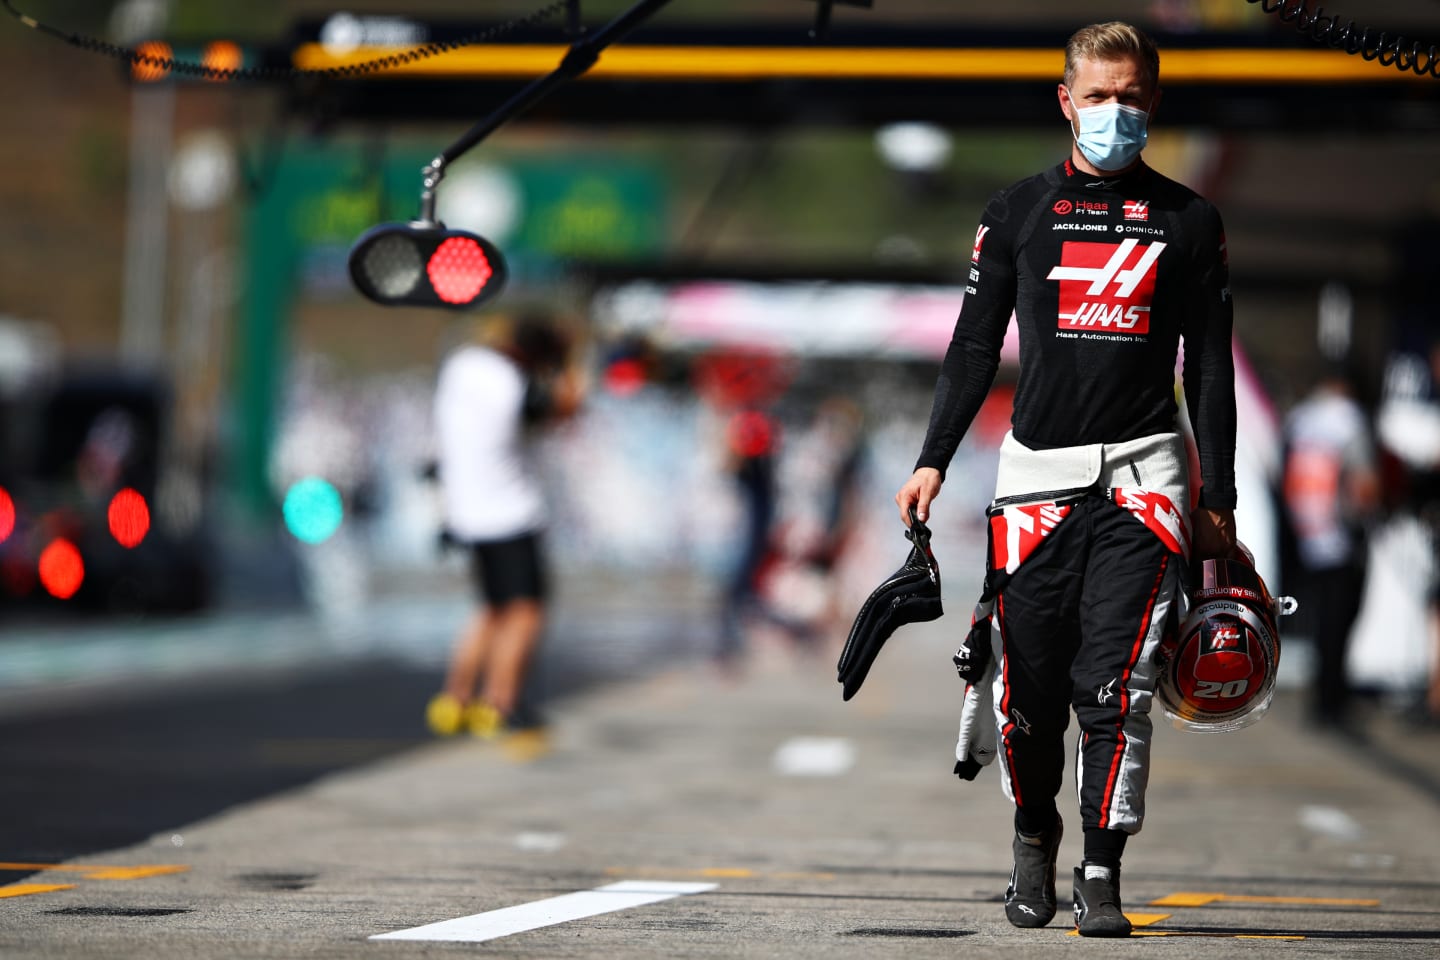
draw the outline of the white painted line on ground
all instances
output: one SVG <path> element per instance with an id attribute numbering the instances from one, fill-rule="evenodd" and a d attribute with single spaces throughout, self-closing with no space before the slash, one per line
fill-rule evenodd
<path id="1" fill-rule="evenodd" d="M 648 881 L 622 881 L 597 888 L 418 927 L 370 936 L 370 940 L 411 940 L 480 942 L 570 921 L 659 902 L 686 895 L 705 892 L 716 888 L 719 884 Z"/>
<path id="2" fill-rule="evenodd" d="M 785 742 L 777 750 L 773 759 L 773 767 L 779 774 L 790 776 L 837 776 L 849 771 L 855 763 L 856 752 L 853 744 L 844 738 L 810 737 L 796 737 Z"/>
<path id="3" fill-rule="evenodd" d="M 523 831 L 515 835 L 514 842 L 516 848 L 524 851 L 541 852 L 548 853 L 557 851 L 564 847 L 567 841 L 563 833 L 555 832 Z"/>
<path id="4" fill-rule="evenodd" d="M 1300 811 L 1300 822 L 1305 828 L 1333 839 L 1345 841 L 1354 841 L 1362 838 L 1364 831 L 1360 824 L 1344 811 L 1334 807 L 1318 805 L 1304 805 Z"/>

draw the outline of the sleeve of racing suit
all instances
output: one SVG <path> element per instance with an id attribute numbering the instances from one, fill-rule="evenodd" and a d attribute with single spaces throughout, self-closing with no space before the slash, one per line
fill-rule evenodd
<path id="1" fill-rule="evenodd" d="M 1219 212 L 1206 204 L 1194 253 L 1195 289 L 1185 297 L 1188 305 L 1183 331 L 1184 341 L 1183 381 L 1187 408 L 1197 444 L 1202 482 L 1199 505 L 1219 510 L 1236 506 L 1234 463 L 1236 436 L 1236 413 L 1232 345 L 1233 307 L 1230 291 L 1224 231 Z"/>
<path id="2" fill-rule="evenodd" d="M 1003 193 L 993 198 L 984 212 L 976 236 L 967 286 L 956 325 L 938 376 L 926 438 L 915 468 L 932 467 L 940 471 L 942 479 L 963 437 L 983 403 L 998 370 L 1000 353 L 1016 299 L 1015 234 L 1016 222 L 1024 212 L 1009 209 L 1008 197 Z"/>

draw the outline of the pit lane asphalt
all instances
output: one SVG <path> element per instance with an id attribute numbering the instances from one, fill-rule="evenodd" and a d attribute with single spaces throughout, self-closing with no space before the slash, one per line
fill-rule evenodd
<path id="1" fill-rule="evenodd" d="M 469 612 L 469 588 L 459 580 L 435 592 L 386 597 L 373 602 L 362 622 L 328 623 L 303 609 L 217 614 L 169 620 L 54 618 L 9 625 L 0 648 L 0 863 L 50 863 L 137 843 L 156 833 L 312 781 L 318 777 L 428 744 L 433 739 L 423 722 L 424 703 L 439 687 L 454 634 Z M 617 601 L 614 586 L 591 577 L 564 588 L 526 693 L 542 703 L 558 702 L 574 692 L 699 656 L 708 648 L 712 600 L 692 579 L 650 582 Z M 21 880 L 27 871 L 0 869 L 0 883 Z"/>
<path id="2" fill-rule="evenodd" d="M 1059 799 L 1070 826 L 1061 854 L 1061 915 L 1041 931 L 1009 928 L 999 901 L 1009 868 L 1010 814 L 994 768 L 967 784 L 950 775 L 958 686 L 948 661 L 954 639 L 945 620 L 897 633 L 855 701 L 841 702 L 830 655 L 809 659 L 776 644 L 763 644 L 743 675 L 729 678 L 694 660 L 572 692 L 554 705 L 550 741 L 446 739 L 377 755 L 329 736 L 272 738 L 271 752 L 296 762 L 354 751 L 361 763 L 266 797 L 163 827 L 136 842 L 53 862 L 0 890 L 0 955 L 7 957 L 426 957 L 464 952 L 506 957 L 991 957 L 1028 958 L 1118 948 L 1067 936 L 1065 874 L 1079 856 L 1080 836 L 1068 790 Z M 1369 758 L 1354 740 L 1307 729 L 1294 691 L 1284 691 L 1261 723 L 1232 735 L 1195 735 L 1158 725 L 1146 828 L 1126 853 L 1125 904 L 1145 936 L 1119 947 L 1166 957 L 1433 957 L 1440 942 L 1440 802 L 1415 778 Z M 620 882 L 714 885 L 700 892 L 472 943 L 372 940 L 373 936 L 556 898 Z M 1413 769 L 1440 762 L 1434 731 L 1390 726 L 1377 718 L 1372 735 L 1402 738 Z M 340 682 L 362 713 L 374 685 Z M 116 764 L 85 787 L 113 797 Z"/>

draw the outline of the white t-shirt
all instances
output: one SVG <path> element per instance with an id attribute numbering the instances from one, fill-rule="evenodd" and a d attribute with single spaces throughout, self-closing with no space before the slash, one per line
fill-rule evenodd
<path id="1" fill-rule="evenodd" d="M 1293 409 L 1287 420 L 1289 451 L 1284 480 L 1285 499 L 1298 540 L 1301 558 L 1307 566 L 1319 569 L 1336 567 L 1352 561 L 1357 545 L 1351 526 L 1357 519 L 1357 510 L 1347 494 L 1346 480 L 1349 470 L 1374 469 L 1375 455 L 1365 414 L 1355 401 L 1338 393 L 1324 391 L 1312 394 Z"/>
<path id="2" fill-rule="evenodd" d="M 512 361 L 492 349 L 467 345 L 451 353 L 442 364 L 438 379 L 434 408 L 439 461 L 439 473 L 446 526 L 453 535 L 464 541 L 502 540 L 535 531 L 544 526 L 544 504 L 541 486 L 526 443 L 522 414 L 526 385 L 524 376 Z"/>

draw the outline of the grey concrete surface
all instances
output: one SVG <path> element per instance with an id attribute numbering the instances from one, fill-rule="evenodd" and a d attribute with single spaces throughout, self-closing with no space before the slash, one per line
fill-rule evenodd
<path id="1" fill-rule="evenodd" d="M 1024 931 L 1007 926 L 999 900 L 1009 868 L 1010 814 L 994 768 L 967 784 L 950 775 L 958 685 L 948 662 L 952 637 L 944 620 L 898 633 L 855 700 L 842 703 L 830 653 L 810 659 L 772 642 L 758 646 L 743 675 L 727 676 L 693 663 L 577 695 L 557 705 L 548 741 L 450 739 L 157 835 L 147 842 L 36 873 L 0 893 L 0 955 L 9 958 L 328 958 L 475 955 L 506 957 L 1027 957 L 1138 950 L 1160 957 L 1434 957 L 1440 954 L 1440 800 L 1420 782 L 1367 759 L 1355 739 L 1318 735 L 1303 726 L 1295 693 L 1285 692 L 1262 722 L 1237 734 L 1197 735 L 1158 725 L 1148 821 L 1125 857 L 1125 905 L 1149 936 L 1119 945 L 1073 938 L 1064 909 L 1048 929 Z M 375 936 L 626 881 L 715 883 L 704 892 L 474 943 L 370 940 Z M 1072 825 L 1060 854 L 1064 875 L 1081 854 L 1073 798 L 1066 794 L 1060 808 Z M 1440 763 L 1434 731 L 1407 730 L 1409 755 Z"/>

